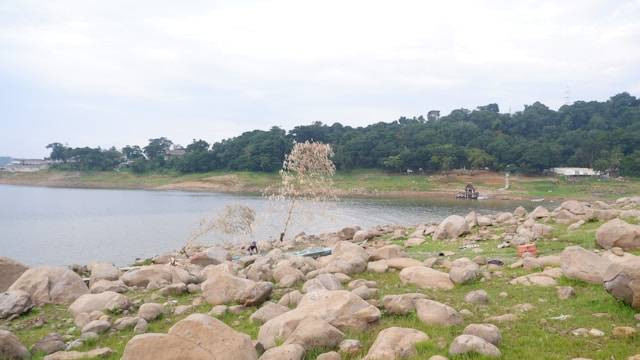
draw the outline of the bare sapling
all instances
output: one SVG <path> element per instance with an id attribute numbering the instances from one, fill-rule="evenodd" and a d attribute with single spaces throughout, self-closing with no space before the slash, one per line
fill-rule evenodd
<path id="1" fill-rule="evenodd" d="M 198 229 L 192 233 L 187 245 L 191 244 L 197 240 L 209 234 L 216 232 L 229 236 L 234 240 L 250 238 L 254 232 L 254 225 L 256 214 L 254 210 L 248 206 L 237 204 L 231 204 L 225 206 L 222 212 L 213 218 L 203 218 L 200 222 Z"/>
<path id="2" fill-rule="evenodd" d="M 306 141 L 302 143 L 295 143 L 292 150 L 285 158 L 282 169 L 280 172 L 281 182 L 275 193 L 270 196 L 270 200 L 283 201 L 286 205 L 284 222 L 280 237 L 280 242 L 284 239 L 290 226 L 297 206 L 303 202 L 317 203 L 334 200 L 337 198 L 333 182 L 333 177 L 335 173 L 335 166 L 331 159 L 333 152 L 331 146 L 323 143 Z"/>

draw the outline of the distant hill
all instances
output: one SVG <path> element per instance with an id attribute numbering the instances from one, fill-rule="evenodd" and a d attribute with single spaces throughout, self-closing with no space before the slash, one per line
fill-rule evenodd
<path id="1" fill-rule="evenodd" d="M 8 164 L 12 161 L 12 157 L 0 156 L 0 166 L 3 166 Z"/>

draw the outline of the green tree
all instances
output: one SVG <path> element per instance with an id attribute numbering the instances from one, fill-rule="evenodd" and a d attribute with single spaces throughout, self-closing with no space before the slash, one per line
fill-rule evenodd
<path id="1" fill-rule="evenodd" d="M 144 147 L 144 153 L 148 159 L 152 160 L 159 160 L 163 159 L 166 154 L 170 149 L 170 148 L 173 143 L 172 141 L 164 137 L 154 138 L 149 140 L 149 144 Z"/>

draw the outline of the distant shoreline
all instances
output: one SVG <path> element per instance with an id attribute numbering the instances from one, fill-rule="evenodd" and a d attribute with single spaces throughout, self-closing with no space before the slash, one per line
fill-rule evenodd
<path id="1" fill-rule="evenodd" d="M 413 175 L 391 174 L 373 170 L 357 170 L 349 172 L 339 172 L 334 179 L 339 196 L 359 198 L 389 198 L 454 199 L 456 193 L 462 190 L 466 183 L 473 183 L 483 196 L 487 196 L 489 200 L 516 201 L 539 199 L 554 199 L 579 198 L 584 200 L 611 199 L 640 193 L 640 181 L 633 179 L 622 182 L 613 179 L 606 182 L 595 179 L 585 179 L 579 182 L 571 182 L 548 177 L 522 177 L 512 176 L 510 190 L 502 190 L 503 174 L 488 172 L 454 172 L 447 174 L 423 175 Z M 28 173 L 0 173 L 0 184 L 58 188 L 113 189 L 251 194 L 260 194 L 278 184 L 278 174 L 270 173 L 244 172 L 215 172 L 200 174 L 157 173 L 135 174 L 128 172 L 88 172 L 48 170 Z"/>

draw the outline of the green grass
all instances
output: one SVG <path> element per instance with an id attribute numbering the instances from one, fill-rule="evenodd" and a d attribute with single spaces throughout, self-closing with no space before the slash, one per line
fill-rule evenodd
<path id="1" fill-rule="evenodd" d="M 12 173 L 0 172 L 0 183 L 70 187 L 148 189 L 164 189 L 242 192 L 255 193 L 274 186 L 279 183 L 279 175 L 275 173 L 224 171 L 190 174 L 183 174 L 173 171 L 152 172 L 143 174 L 135 174 L 129 171 L 87 172 L 50 170 L 31 173 Z M 441 175 L 409 175 L 390 173 L 371 169 L 361 170 L 338 171 L 334 178 L 335 187 L 344 195 L 398 196 L 419 194 L 433 196 L 439 193 L 449 196 L 454 192 L 462 190 L 467 182 L 471 182 L 485 194 L 494 192 L 503 185 L 501 174 L 481 172 Z M 584 199 L 611 199 L 640 193 L 640 179 L 611 180 L 589 179 L 582 179 L 572 182 L 562 178 L 513 176 L 511 181 L 512 187 L 508 193 L 500 192 L 501 196 L 506 194 L 515 197 L 523 197 L 555 199 L 567 198 Z"/>

